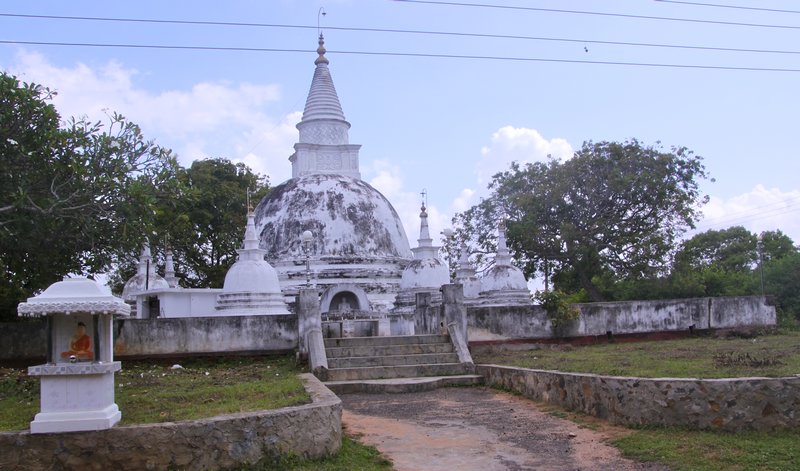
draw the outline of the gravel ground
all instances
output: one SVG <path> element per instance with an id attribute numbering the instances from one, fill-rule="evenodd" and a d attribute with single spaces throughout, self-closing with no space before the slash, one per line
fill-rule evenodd
<path id="1" fill-rule="evenodd" d="M 443 470 L 452 471 L 483 470 L 668 470 L 660 465 L 639 463 L 623 458 L 617 449 L 605 443 L 611 434 L 578 427 L 574 422 L 552 416 L 542 411 L 537 404 L 523 398 L 486 388 L 443 388 L 428 392 L 400 394 L 354 394 L 341 396 L 344 406 L 343 422 L 348 432 L 363 436 L 359 440 L 376 447 L 393 461 L 397 470 Z"/>

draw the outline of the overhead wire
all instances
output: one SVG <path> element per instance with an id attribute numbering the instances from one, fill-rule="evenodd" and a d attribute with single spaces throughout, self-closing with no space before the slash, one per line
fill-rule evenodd
<path id="1" fill-rule="evenodd" d="M 497 39 L 526 40 L 576 43 L 587 44 L 616 45 L 638 47 L 667 48 L 714 51 L 719 52 L 736 52 L 770 54 L 800 54 L 800 50 L 762 49 L 724 47 L 621 41 L 596 40 L 583 38 L 567 38 L 540 36 L 515 35 L 449 31 L 351 27 L 335 26 L 326 26 L 325 29 L 337 31 L 390 33 L 401 34 L 432 35 Z M 317 29 L 317 26 L 307 25 L 277 24 L 245 22 L 232 22 L 181 20 L 170 20 L 143 18 L 104 17 L 19 14 L 7 13 L 0 13 L 0 17 L 6 17 L 79 21 L 124 22 L 140 23 L 215 26 L 302 29 Z"/>
<path id="2" fill-rule="evenodd" d="M 696 230 L 711 229 L 717 227 L 730 226 L 761 219 L 768 218 L 793 213 L 800 210 L 800 196 L 796 196 L 787 199 L 749 208 L 745 210 L 729 213 L 719 218 L 709 219 L 704 219 L 701 223 L 697 225 Z"/>
<path id="3" fill-rule="evenodd" d="M 460 2 L 436 0 L 392 0 L 396 2 L 447 6 L 468 7 L 502 9 L 524 11 L 531 11 L 557 13 L 589 15 L 598 16 L 665 21 L 734 26 L 799 30 L 800 26 L 756 23 L 735 22 L 716 20 L 707 20 L 692 18 L 680 18 L 605 12 L 561 9 L 495 4 L 473 3 Z"/>
<path id="4" fill-rule="evenodd" d="M 423 53 L 376 51 L 330 50 L 326 52 L 333 54 L 399 57 L 418 57 L 433 58 L 506 61 L 605 65 L 640 67 L 740 71 L 795 73 L 800 72 L 799 68 L 727 66 L 692 64 L 676 64 L 616 61 L 581 60 L 528 57 L 474 55 Z M 315 52 L 309 49 L 266 48 L 221 46 L 196 46 L 153 44 L 107 43 L 62 42 L 38 41 L 0 40 L 0 44 L 7 44 L 82 47 L 100 47 L 177 50 L 223 51 L 262 52 L 303 53 Z"/>
<path id="5" fill-rule="evenodd" d="M 710 7 L 732 9 L 778 13 L 800 14 L 800 11 L 796 10 L 777 9 L 760 7 L 753 7 L 737 5 L 732 5 L 709 3 L 674 0 L 654 0 L 663 3 L 681 4 L 684 5 Z"/>

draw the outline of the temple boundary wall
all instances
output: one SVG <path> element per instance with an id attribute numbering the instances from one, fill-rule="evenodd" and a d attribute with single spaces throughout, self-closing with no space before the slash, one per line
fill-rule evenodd
<path id="1" fill-rule="evenodd" d="M 338 453 L 342 439 L 341 422 L 342 407 L 340 399 L 311 374 L 302 374 L 301 378 L 312 399 L 310 404 L 273 410 L 225 415 L 204 419 L 165 423 L 122 426 L 100 431 L 44 434 L 31 434 L 27 432 L 0 432 L 0 468 L 27 471 L 58 469 L 99 469 L 142 470 L 191 469 L 200 470 L 239 469 L 242 465 L 279 460 L 281 456 L 294 455 L 312 459 L 325 457 Z"/>
<path id="2" fill-rule="evenodd" d="M 716 329 L 729 329 L 773 326 L 777 323 L 776 310 L 767 296 L 742 296 L 738 297 L 696 298 L 665 300 L 590 303 L 574 305 L 581 311 L 579 318 L 563 331 L 562 337 L 580 337 Z M 545 310 L 540 305 L 516 306 L 485 306 L 477 304 L 467 304 L 468 334 L 469 342 L 490 340 L 541 339 L 553 337 L 551 326 Z M 436 317 L 435 309 L 428 309 L 429 316 Z M 429 324 L 437 324 L 432 319 Z"/>
<path id="3" fill-rule="evenodd" d="M 476 365 L 477 373 L 483 376 L 486 384 L 520 394 L 530 399 L 556 405 L 569 410 L 595 416 L 615 424 L 671 426 L 739 432 L 744 430 L 769 431 L 800 428 L 800 376 L 776 378 L 743 378 L 715 379 L 618 377 L 520 368 L 491 365 Z"/>
<path id="4" fill-rule="evenodd" d="M 193 355 L 286 353 L 298 349 L 298 316 L 291 315 L 129 319 L 115 323 L 115 357 L 121 359 L 139 357 L 183 357 Z M 577 304 L 582 316 L 563 333 L 563 337 L 583 337 L 715 329 L 747 328 L 776 325 L 776 309 L 765 296 L 735 297 Z M 468 342 L 548 339 L 553 337 L 546 311 L 538 305 L 486 306 L 471 304 L 465 299 L 467 314 L 467 338 Z M 0 323 L 0 360 L 40 360 L 44 358 L 46 343 L 44 321 Z M 439 305 L 418 306 L 407 321 L 411 329 L 416 324 L 416 334 L 441 333 L 445 321 Z"/>

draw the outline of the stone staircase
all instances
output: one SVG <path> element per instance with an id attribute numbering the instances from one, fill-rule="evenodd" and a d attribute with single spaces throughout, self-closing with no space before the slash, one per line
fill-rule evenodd
<path id="1" fill-rule="evenodd" d="M 394 392 L 410 392 L 428 390 L 443 386 L 480 384 L 482 380 L 481 376 L 472 374 L 474 369 L 471 364 L 460 363 L 449 337 L 445 335 L 419 335 L 411 336 L 329 338 L 324 340 L 328 366 L 325 385 L 337 394 L 362 392 L 369 393 Z"/>

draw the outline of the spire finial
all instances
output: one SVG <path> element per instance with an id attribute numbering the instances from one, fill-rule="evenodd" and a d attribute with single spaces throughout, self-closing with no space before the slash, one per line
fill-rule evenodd
<path id="1" fill-rule="evenodd" d="M 315 61 L 315 65 L 325 64 L 329 64 L 328 60 L 325 56 L 326 50 L 324 46 L 324 38 L 322 33 L 320 33 L 318 42 L 319 46 L 317 52 L 319 55 Z"/>
<path id="2" fill-rule="evenodd" d="M 251 199 L 251 190 L 249 186 L 246 190 L 246 196 L 247 214 L 248 216 L 252 214 L 253 213 L 253 209 Z"/>

